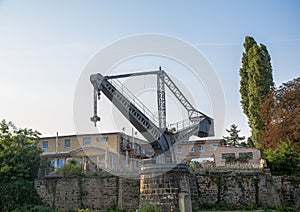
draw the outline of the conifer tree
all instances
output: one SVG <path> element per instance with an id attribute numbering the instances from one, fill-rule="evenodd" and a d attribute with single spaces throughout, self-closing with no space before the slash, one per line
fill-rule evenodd
<path id="1" fill-rule="evenodd" d="M 239 146 L 241 145 L 240 141 L 242 141 L 246 138 L 244 136 L 240 137 L 239 134 L 240 130 L 236 129 L 239 128 L 234 124 L 231 125 L 229 131 L 227 128 L 226 130 L 229 134 L 229 136 L 223 136 L 224 140 L 225 138 L 226 145 L 231 146 Z"/>
<path id="2" fill-rule="evenodd" d="M 245 50 L 245 52 L 243 52 L 242 59 L 242 66 L 240 69 L 240 78 L 241 76 L 240 85 L 241 102 L 243 110 L 243 111 L 246 115 L 248 117 L 249 100 L 248 93 L 248 75 L 249 67 L 248 60 L 249 62 L 248 55 L 249 50 L 255 43 L 256 45 L 256 41 L 251 37 L 247 36 L 243 45 Z"/>

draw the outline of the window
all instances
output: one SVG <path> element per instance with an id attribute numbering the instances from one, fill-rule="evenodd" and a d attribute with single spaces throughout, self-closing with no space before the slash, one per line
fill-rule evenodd
<path id="1" fill-rule="evenodd" d="M 194 152 L 194 146 L 192 145 L 190 146 L 189 147 L 189 152 Z"/>
<path id="2" fill-rule="evenodd" d="M 55 159 L 51 159 L 50 161 L 50 165 L 51 167 L 55 167 Z"/>
<path id="3" fill-rule="evenodd" d="M 109 155 L 109 160 L 110 168 L 114 169 L 115 168 L 116 168 L 117 163 L 116 156 L 112 154 Z"/>
<path id="4" fill-rule="evenodd" d="M 166 156 L 165 159 L 165 160 L 168 165 L 171 161 L 171 160 L 170 156 Z"/>
<path id="5" fill-rule="evenodd" d="M 81 157 L 77 157 L 76 160 L 78 163 L 82 163 L 82 158 Z"/>
<path id="6" fill-rule="evenodd" d="M 43 141 L 42 144 L 42 149 L 48 149 L 48 141 Z"/>
<path id="7" fill-rule="evenodd" d="M 64 158 L 58 158 L 57 163 L 57 167 L 62 167 L 64 164 Z"/>
<path id="8" fill-rule="evenodd" d="M 239 158 L 242 158 L 253 159 L 253 152 L 243 152 L 239 153 Z"/>
<path id="9" fill-rule="evenodd" d="M 135 151 L 136 151 L 137 154 L 141 154 L 142 153 L 141 148 L 140 146 L 137 146 Z"/>
<path id="10" fill-rule="evenodd" d="M 235 158 L 235 153 L 222 153 L 222 160 L 226 160 L 227 157 Z"/>
<path id="11" fill-rule="evenodd" d="M 91 138 L 83 138 L 83 145 L 86 146 L 91 144 Z"/>
<path id="12" fill-rule="evenodd" d="M 180 146 L 177 147 L 177 152 L 180 153 L 182 152 L 182 147 Z"/>
<path id="13" fill-rule="evenodd" d="M 108 141 L 108 137 L 99 137 L 95 139 L 97 140 L 95 141 L 100 142 L 107 142 Z"/>
<path id="14" fill-rule="evenodd" d="M 205 150 L 204 145 L 204 144 L 200 145 L 198 147 L 198 152 L 204 152 L 204 148 Z"/>
<path id="15" fill-rule="evenodd" d="M 99 155 L 98 158 L 98 167 L 100 168 L 104 168 L 105 164 L 105 156 L 103 155 Z"/>
<path id="16" fill-rule="evenodd" d="M 71 143 L 70 139 L 65 139 L 64 144 L 64 148 L 70 148 L 71 144 Z"/>
<path id="17" fill-rule="evenodd" d="M 209 150 L 212 151 L 214 151 L 214 144 L 210 144 Z"/>

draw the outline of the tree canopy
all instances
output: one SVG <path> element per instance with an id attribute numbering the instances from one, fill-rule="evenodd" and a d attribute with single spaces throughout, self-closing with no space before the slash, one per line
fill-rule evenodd
<path id="1" fill-rule="evenodd" d="M 265 45 L 261 44 L 258 45 L 254 39 L 250 36 L 246 36 L 244 46 L 245 51 L 242 57 L 242 66 L 240 69 L 240 78 L 241 76 L 240 84 L 241 104 L 244 112 L 248 118 L 249 123 L 252 133 L 252 139 L 255 145 L 259 147 L 259 136 L 264 124 L 260 115 L 260 108 L 263 101 L 266 95 L 272 90 L 274 86 L 272 74 L 271 58 Z"/>
<path id="2" fill-rule="evenodd" d="M 229 131 L 227 128 L 226 130 L 229 134 L 229 136 L 223 136 L 224 140 L 225 138 L 226 145 L 233 146 L 239 146 L 244 144 L 244 141 L 243 144 L 241 142 L 246 138 L 243 136 L 239 136 L 239 134 L 240 130 L 236 129 L 239 128 L 234 124 L 231 125 Z"/>
<path id="3" fill-rule="evenodd" d="M 284 142 L 282 141 L 278 142 L 276 149 L 268 149 L 263 151 L 263 156 L 267 159 L 268 163 L 268 165 L 273 173 L 278 174 L 295 175 L 299 175 L 300 167 L 298 166 L 300 162 L 300 153 L 297 152 L 295 146 L 290 140 Z"/>
<path id="4" fill-rule="evenodd" d="M 277 89 L 273 90 L 264 100 L 261 106 L 261 115 L 264 122 L 264 129 L 261 134 L 261 144 L 264 149 L 270 148 L 275 149 L 278 145 L 279 140 L 284 141 L 290 140 L 293 143 L 298 152 L 300 152 L 300 76 L 298 78 L 283 84 Z"/>
<path id="5" fill-rule="evenodd" d="M 42 149 L 37 146 L 36 143 L 38 141 L 40 133 L 31 129 L 24 128 L 26 129 L 17 128 L 13 123 L 2 120 L 0 123 L 0 180 L 12 180 L 21 179 L 30 180 L 34 179 L 37 175 L 38 170 L 40 163 L 40 154 L 42 153 Z"/>
<path id="6" fill-rule="evenodd" d="M 17 128 L 13 123 L 2 120 L 0 123 L 0 211 L 6 212 L 13 211 L 44 211 L 53 212 L 58 210 L 44 205 L 42 201 L 34 187 L 33 183 L 31 182 L 37 175 L 40 162 L 40 155 L 43 150 L 36 145 L 39 138 L 40 133 L 31 129 L 24 128 L 26 129 Z"/>

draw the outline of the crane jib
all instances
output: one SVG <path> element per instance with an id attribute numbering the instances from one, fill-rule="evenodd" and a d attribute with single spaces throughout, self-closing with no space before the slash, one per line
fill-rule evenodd
<path id="1" fill-rule="evenodd" d="M 167 73 L 160 68 L 156 71 L 141 72 L 109 76 L 103 76 L 100 74 L 94 74 L 90 76 L 90 80 L 94 88 L 94 116 L 90 119 L 96 124 L 100 119 L 97 114 L 97 100 L 99 97 L 101 92 L 112 102 L 123 115 L 147 140 L 150 143 L 157 154 L 168 151 L 175 143 L 178 144 L 188 139 L 192 134 L 201 137 L 213 136 L 213 119 L 195 109 L 167 74 Z M 157 92 L 158 114 L 158 118 L 154 114 L 125 87 L 122 83 L 117 80 L 119 78 L 132 77 L 146 75 L 153 75 L 157 75 Z M 176 125 L 172 128 L 168 128 L 166 120 L 165 85 L 172 92 L 177 99 L 187 111 L 189 119 L 187 124 L 181 123 Z"/>

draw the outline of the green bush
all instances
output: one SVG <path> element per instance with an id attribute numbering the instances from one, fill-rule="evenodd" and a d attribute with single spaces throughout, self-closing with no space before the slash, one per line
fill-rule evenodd
<path id="1" fill-rule="evenodd" d="M 281 212 L 299 212 L 300 210 L 300 208 L 297 209 L 297 208 L 290 207 L 285 205 L 283 205 L 281 206 L 277 208 L 276 207 L 276 211 Z"/>
<path id="2" fill-rule="evenodd" d="M 285 142 L 280 141 L 277 148 L 273 150 L 271 149 L 264 150 L 263 155 L 265 159 L 266 159 L 271 170 L 272 174 L 279 175 L 299 175 L 300 171 L 300 166 L 299 168 L 300 160 L 300 153 L 297 152 L 295 146 L 292 141 L 287 140 L 289 141 Z"/>
<path id="3" fill-rule="evenodd" d="M 78 209 L 78 212 L 89 212 L 91 211 L 87 208 L 88 209 Z"/>
<path id="4" fill-rule="evenodd" d="M 13 212 L 58 212 L 58 210 L 56 210 L 56 209 L 49 206 L 39 205 L 27 205 L 20 207 L 12 211 Z"/>
<path id="5" fill-rule="evenodd" d="M 34 205 L 40 205 L 43 203 L 42 202 L 34 187 L 32 182 L 30 182 L 23 180 L 18 180 L 14 181 L 4 181 L 0 182 L 0 211 L 11 211 L 22 206 L 29 205 L 29 204 Z"/>
<path id="6" fill-rule="evenodd" d="M 139 210 L 139 212 L 160 212 L 160 211 L 157 206 L 147 203 L 144 203 Z"/>
<path id="7" fill-rule="evenodd" d="M 105 208 L 107 209 L 104 211 L 109 212 L 126 212 L 126 210 L 124 209 L 120 209 L 115 205 L 109 208 Z"/>
<path id="8" fill-rule="evenodd" d="M 0 123 L 0 180 L 15 180 L 19 179 L 34 180 L 37 176 L 40 163 L 40 154 L 42 153 L 42 149 L 37 145 L 39 138 L 40 133 L 31 129 L 24 129 L 18 128 L 11 122 L 7 122 L 3 119 Z"/>
<path id="9" fill-rule="evenodd" d="M 63 176 L 63 177 L 70 178 L 81 176 L 83 175 L 82 170 L 82 164 L 73 159 L 72 160 L 67 162 L 63 167 L 58 168 L 57 173 Z"/>
<path id="10" fill-rule="evenodd" d="M 189 167 L 193 169 L 200 169 L 201 167 L 201 163 L 197 161 L 192 161 L 189 163 Z"/>

